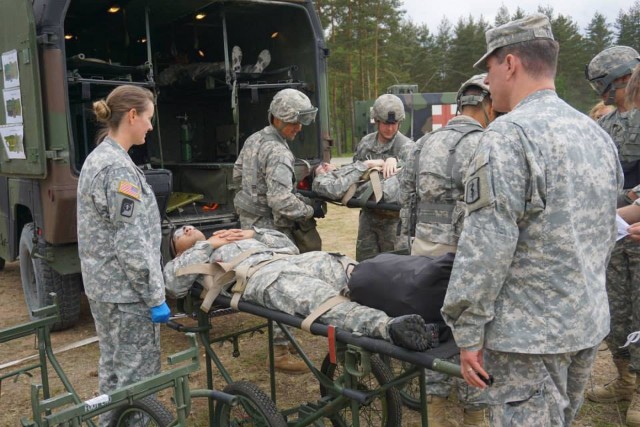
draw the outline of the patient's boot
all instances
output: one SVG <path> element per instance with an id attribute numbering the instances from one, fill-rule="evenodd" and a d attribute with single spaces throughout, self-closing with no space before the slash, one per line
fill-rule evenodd
<path id="1" fill-rule="evenodd" d="M 586 393 L 586 398 L 594 402 L 603 403 L 611 403 L 626 400 L 631 400 L 634 393 L 636 380 L 636 374 L 629 371 L 629 359 L 615 359 L 613 360 L 618 372 L 618 377 L 613 381 L 603 386 L 598 386 Z"/>
<path id="2" fill-rule="evenodd" d="M 300 359 L 289 352 L 289 348 L 287 344 L 282 345 L 274 345 L 274 366 L 276 371 L 283 373 L 295 375 L 303 374 L 309 372 L 309 370 L 305 363 Z M 270 362 L 267 358 L 267 364 Z"/>
<path id="3" fill-rule="evenodd" d="M 256 63 L 253 67 L 251 71 L 253 73 L 262 73 L 266 67 L 270 64 L 271 58 L 270 52 L 266 49 L 264 49 L 259 53 L 258 58 Z"/>
<path id="4" fill-rule="evenodd" d="M 232 68 L 234 72 L 240 72 L 241 68 L 242 55 L 242 51 L 240 47 L 238 46 L 234 46 L 232 50 Z"/>
<path id="5" fill-rule="evenodd" d="M 388 332 L 391 339 L 394 344 L 411 350 L 419 351 L 423 351 L 438 345 L 439 341 L 438 336 L 438 326 L 434 324 L 426 324 L 424 320 L 420 315 L 413 314 L 393 318 L 388 324 Z"/>
<path id="6" fill-rule="evenodd" d="M 427 395 L 427 409 L 428 427 L 457 427 L 460 425 L 455 421 L 451 420 L 447 415 L 446 404 L 447 398 L 434 395 Z"/>

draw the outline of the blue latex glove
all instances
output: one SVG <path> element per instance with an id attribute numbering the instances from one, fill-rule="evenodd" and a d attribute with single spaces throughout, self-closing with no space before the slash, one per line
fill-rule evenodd
<path id="1" fill-rule="evenodd" d="M 157 323 L 164 323 L 168 322 L 171 314 L 170 310 L 165 301 L 161 305 L 154 307 L 150 308 L 152 322 Z"/>

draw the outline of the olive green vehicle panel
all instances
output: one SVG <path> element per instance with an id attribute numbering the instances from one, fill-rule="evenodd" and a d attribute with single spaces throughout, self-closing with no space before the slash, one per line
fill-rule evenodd
<path id="1" fill-rule="evenodd" d="M 433 130 L 432 106 L 437 105 L 456 104 L 456 92 L 428 93 L 405 93 L 401 90 L 395 93 L 402 101 L 405 108 L 406 117 L 399 128 L 401 132 L 415 141 L 427 133 Z M 355 141 L 370 133 L 374 131 L 374 126 L 370 119 L 370 110 L 375 100 L 355 101 L 356 123 Z M 404 88 L 410 85 L 396 85 Z"/>
<path id="2" fill-rule="evenodd" d="M 15 101 L 8 107 L 13 111 L 12 116 L 19 118 L 20 108 L 22 113 L 22 121 L 23 135 L 22 141 L 17 133 L 9 136 L 10 140 L 2 141 L 3 146 L 0 150 L 0 173 L 12 176 L 25 176 L 41 178 L 46 177 L 46 159 L 44 155 L 44 137 L 38 50 L 35 35 L 36 34 L 31 2 L 25 1 L 15 1 L 11 2 L 3 0 L 0 8 L 4 16 L 0 28 L 0 53 L 6 54 L 14 51 L 17 55 L 17 63 L 7 63 L 3 65 L 5 76 L 9 73 L 18 73 L 19 81 L 20 102 Z M 3 101 L 0 105 L 0 125 L 7 125 L 7 108 L 9 100 L 2 96 Z M 7 144 L 11 144 L 11 150 L 16 153 L 24 153 L 27 159 L 9 158 L 6 148 Z M 10 89 L 4 87 L 6 79 L 1 79 L 0 84 L 3 90 Z"/>

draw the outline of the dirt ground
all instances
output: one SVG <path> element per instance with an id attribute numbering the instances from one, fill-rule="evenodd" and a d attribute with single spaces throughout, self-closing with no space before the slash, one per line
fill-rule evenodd
<path id="1" fill-rule="evenodd" d="M 234 359 L 232 346 L 229 342 L 214 348 L 235 381 L 246 380 L 255 383 L 265 392 L 269 393 L 269 379 L 266 367 L 266 339 L 264 335 L 242 336 L 239 343 L 240 356 Z M 97 375 L 98 347 L 97 342 L 59 353 L 57 357 L 72 384 L 83 400 L 97 395 Z M 318 222 L 323 241 L 323 248 L 328 251 L 338 251 L 354 257 L 358 217 L 358 210 L 330 205 L 327 217 Z M 18 426 L 22 417 L 31 418 L 30 399 L 30 383 L 40 383 L 39 373 L 34 372 L 32 377 L 23 375 L 18 378 L 3 379 L 0 385 L 0 426 Z M 23 301 L 18 261 L 6 265 L 4 271 L 0 272 L 0 329 L 28 321 L 27 312 Z M 318 385 L 310 374 L 299 376 L 277 375 L 277 402 L 279 409 L 289 408 L 307 401 L 314 401 L 319 398 Z M 598 427 L 623 425 L 624 416 L 628 403 L 607 405 L 585 403 L 574 426 L 589 426 Z M 95 336 L 95 331 L 87 302 L 83 297 L 82 316 L 78 325 L 69 330 L 53 333 L 52 340 L 54 350 L 58 350 L 67 345 Z M 5 343 L 0 343 L 0 366 L 36 354 L 37 348 L 33 336 Z M 324 337 L 318 337 L 296 330 L 295 335 L 318 369 L 327 351 L 327 344 Z M 259 323 L 258 318 L 245 314 L 234 314 L 213 319 L 214 334 L 223 335 L 239 328 Z M 609 351 L 601 351 L 598 357 L 590 385 L 602 384 L 615 376 Z M 168 328 L 162 327 L 162 347 L 163 357 L 185 349 L 188 344 L 185 336 Z M 206 403 L 201 398 L 193 401 L 189 426 L 208 426 Z M 191 389 L 206 388 L 205 368 L 201 369 L 190 377 Z M 415 412 L 403 409 L 403 426 L 419 425 L 419 419 Z M 63 391 L 62 383 L 54 379 L 53 371 L 49 374 L 53 396 Z M 455 403 L 451 401 L 449 415 L 458 420 L 462 413 Z M 0 369 L 0 378 L 20 366 L 27 366 L 28 360 L 18 365 Z M 214 386 L 220 390 L 226 385 L 217 372 L 214 378 Z M 161 393 L 161 399 L 170 407 L 170 393 Z M 182 323 L 192 324 L 192 320 L 186 319 Z M 163 370 L 168 367 L 163 359 Z"/>

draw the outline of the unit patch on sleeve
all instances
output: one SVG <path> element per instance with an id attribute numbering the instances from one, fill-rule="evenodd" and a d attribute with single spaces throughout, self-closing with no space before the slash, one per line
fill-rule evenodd
<path id="1" fill-rule="evenodd" d="M 133 215 L 134 210 L 135 206 L 135 202 L 132 200 L 127 198 L 123 198 L 120 208 L 120 215 L 123 217 L 127 218 L 131 218 Z"/>
<path id="2" fill-rule="evenodd" d="M 140 200 L 141 193 L 141 189 L 137 186 L 128 181 L 122 180 L 119 184 L 118 188 L 118 192 L 124 195 L 128 196 L 137 200 Z"/>

